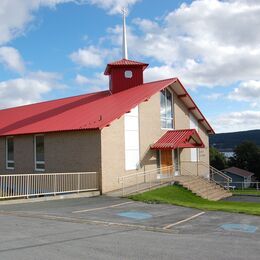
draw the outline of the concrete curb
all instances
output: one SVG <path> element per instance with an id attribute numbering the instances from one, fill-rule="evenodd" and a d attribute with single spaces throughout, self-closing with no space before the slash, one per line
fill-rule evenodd
<path id="1" fill-rule="evenodd" d="M 90 192 L 85 192 L 73 194 L 67 194 L 52 196 L 40 197 L 24 199 L 13 199 L 0 201 L 0 205 L 9 205 L 18 204 L 29 203 L 40 202 L 56 200 L 68 199 L 85 198 L 91 197 L 95 197 L 100 195 L 100 191 L 92 191 Z"/>
<path id="2" fill-rule="evenodd" d="M 250 196 L 248 197 L 260 197 L 260 195 L 246 194 L 232 194 L 233 197 L 238 197 L 242 196 L 246 197 Z"/>

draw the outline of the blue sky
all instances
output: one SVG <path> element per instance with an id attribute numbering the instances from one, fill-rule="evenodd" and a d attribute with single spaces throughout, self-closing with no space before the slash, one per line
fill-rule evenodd
<path id="1" fill-rule="evenodd" d="M 108 88 L 107 79 L 103 74 L 107 62 L 121 59 L 121 40 L 122 18 L 120 12 L 122 6 L 128 7 L 127 27 L 129 52 L 129 59 L 147 62 L 151 65 L 145 72 L 145 80 L 149 81 L 178 76 L 200 108 L 217 132 L 227 132 L 260 128 L 260 36 L 258 32 L 260 25 L 260 2 L 255 0 L 197 0 L 193 1 L 153 0 L 49 0 L 1 0 L 0 5 L 1 10 L 0 17 L 0 107 L 3 108 L 96 91 Z"/>

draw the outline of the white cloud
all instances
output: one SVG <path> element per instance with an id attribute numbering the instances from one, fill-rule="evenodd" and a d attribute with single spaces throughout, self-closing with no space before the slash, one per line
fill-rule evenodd
<path id="1" fill-rule="evenodd" d="M 99 49 L 93 46 L 90 46 L 83 49 L 80 49 L 74 52 L 70 55 L 71 60 L 75 63 L 81 66 L 86 67 L 97 67 L 103 64 L 103 56 L 105 56 L 105 53 L 103 53 L 102 49 Z"/>
<path id="2" fill-rule="evenodd" d="M 238 87 L 234 89 L 234 91 L 230 93 L 228 97 L 231 99 L 239 101 L 253 102 L 254 103 L 259 102 L 260 104 L 260 81 L 253 80 L 249 80 L 251 81 L 242 82 Z"/>
<path id="3" fill-rule="evenodd" d="M 8 47 L 4 46 L 6 47 L 0 47 L 0 63 L 1 63 L 8 68 L 14 71 L 19 73 L 23 73 L 25 71 L 25 67 L 24 62 L 18 50 L 12 47 Z"/>
<path id="4" fill-rule="evenodd" d="M 145 19 L 135 19 L 134 23 L 142 33 L 136 33 L 130 28 L 128 31 L 128 42 L 130 57 L 139 58 L 148 57 L 162 64 L 156 68 L 157 71 L 166 69 L 174 72 L 172 76 L 177 76 L 189 87 L 207 86 L 212 87 L 221 85 L 227 86 L 239 81 L 260 80 L 260 34 L 257 32 L 260 27 L 260 1 L 231 1 L 209 0 L 196 0 L 189 4 L 183 4 L 177 9 L 169 13 L 165 18 L 160 21 L 153 21 Z M 121 30 L 118 26 L 109 30 L 113 43 L 121 46 Z"/>
<path id="5" fill-rule="evenodd" d="M 11 107 L 21 105 L 28 104 L 40 101 L 43 99 L 44 95 L 50 92 L 55 89 L 61 88 L 65 87 L 57 81 L 60 79 L 60 75 L 55 73 L 45 72 L 39 71 L 37 72 L 31 73 L 27 76 L 23 78 L 18 78 L 0 82 L 0 92 L 1 108 Z"/>
<path id="6" fill-rule="evenodd" d="M 108 89 L 108 77 L 103 74 L 105 73 L 101 72 L 99 73 L 95 73 L 93 77 L 89 78 L 84 76 L 80 74 L 77 74 L 75 78 L 75 82 L 79 85 L 84 85 L 85 90 L 89 92 L 102 90 L 107 89 Z"/>
<path id="7" fill-rule="evenodd" d="M 212 100 L 217 100 L 223 97 L 225 95 L 222 93 L 210 93 L 212 94 L 204 95 L 203 97 L 209 100 L 214 101 Z"/>
<path id="8" fill-rule="evenodd" d="M 77 74 L 75 80 L 75 82 L 79 85 L 83 85 L 87 83 L 89 83 L 89 79 L 86 77 L 80 74 Z"/>
<path id="9" fill-rule="evenodd" d="M 147 82 L 159 80 L 163 79 L 170 78 L 174 77 L 175 73 L 174 69 L 169 66 L 168 66 L 164 65 L 166 66 L 162 66 L 148 67 L 144 72 L 144 80 Z"/>
<path id="10" fill-rule="evenodd" d="M 0 3 L 0 45 L 8 42 L 14 38 L 24 33 L 26 27 L 34 18 L 34 12 L 38 10 L 41 7 L 45 7 L 54 8 L 58 4 L 70 2 L 77 2 L 73 0 L 22 0 L 24 1 L 18 0 L 1 0 Z"/>
<path id="11" fill-rule="evenodd" d="M 212 120 L 214 128 L 215 128 L 217 132 L 226 132 L 241 131 L 251 129 L 260 129 L 260 111 L 244 111 L 240 112 L 234 112 L 223 114 L 217 117 L 216 119 Z"/>
<path id="12" fill-rule="evenodd" d="M 89 3 L 96 5 L 101 8 L 107 10 L 109 14 L 113 14 L 120 13 L 123 7 L 128 8 L 140 1 L 141 0 L 88 0 Z"/>
<path id="13" fill-rule="evenodd" d="M 0 45 L 5 44 L 13 39 L 18 36 L 23 35 L 27 28 L 29 23 L 33 21 L 35 17 L 34 14 L 42 7 L 55 8 L 57 4 L 62 4 L 71 2 L 81 4 L 90 4 L 95 5 L 105 10 L 110 14 L 114 14 L 119 12 L 123 6 L 130 7 L 140 0 L 0 0 Z"/>

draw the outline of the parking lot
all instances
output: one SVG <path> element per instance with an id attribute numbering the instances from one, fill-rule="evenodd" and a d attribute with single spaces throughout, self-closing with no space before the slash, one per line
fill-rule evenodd
<path id="1" fill-rule="evenodd" d="M 200 210 L 161 204 L 146 204 L 125 199 L 102 196 L 101 197 L 70 199 L 29 203 L 23 203 L 7 205 L 0 205 L 0 218 L 1 222 L 0 231 L 0 259 L 128 259 L 251 259 L 258 259 L 260 252 L 260 217 L 220 212 L 204 212 Z"/>

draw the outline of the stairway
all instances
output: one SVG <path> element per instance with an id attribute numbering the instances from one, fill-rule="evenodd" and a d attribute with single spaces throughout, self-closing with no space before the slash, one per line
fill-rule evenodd
<path id="1" fill-rule="evenodd" d="M 220 186 L 213 182 L 211 182 L 206 179 L 202 177 L 196 176 L 186 175 L 182 175 L 184 176 L 178 176 L 174 177 L 174 181 L 179 184 L 188 189 L 193 193 L 205 199 L 215 201 L 232 196 L 232 193 L 231 193 Z"/>

